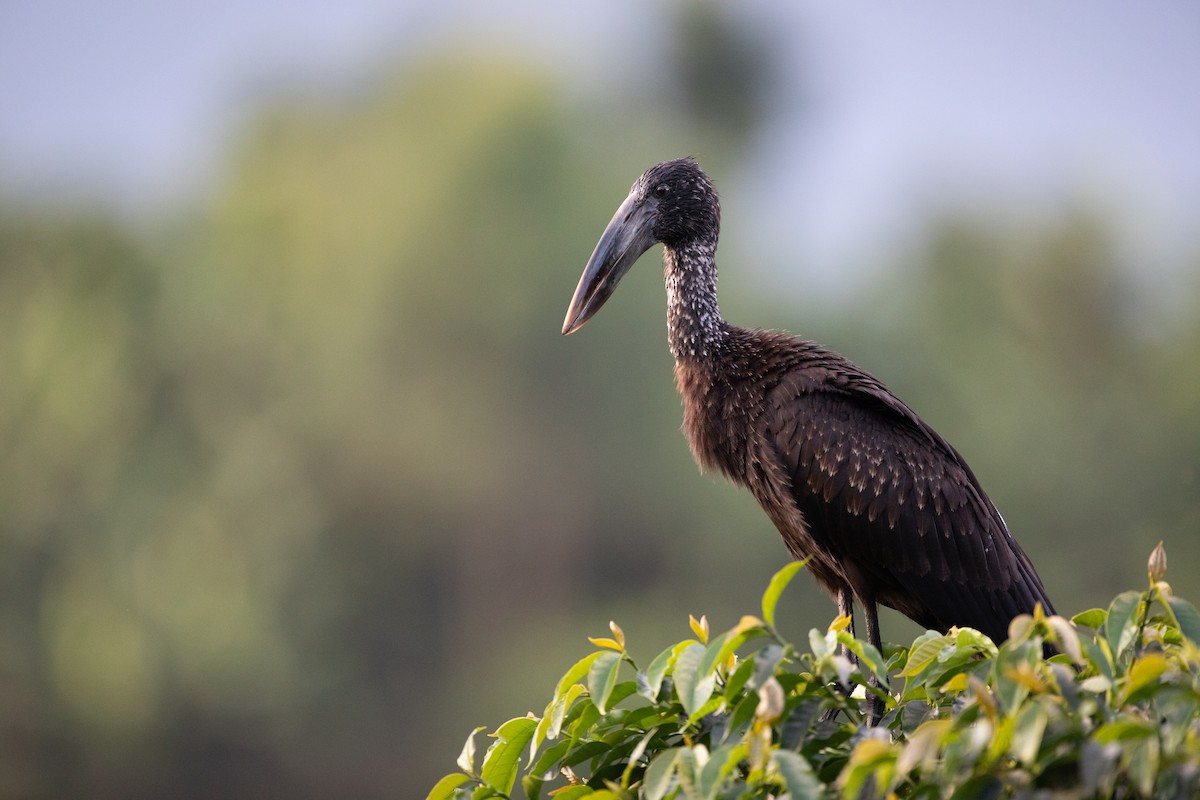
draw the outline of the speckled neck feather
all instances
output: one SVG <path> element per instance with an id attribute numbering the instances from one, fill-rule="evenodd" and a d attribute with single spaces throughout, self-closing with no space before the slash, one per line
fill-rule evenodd
<path id="1" fill-rule="evenodd" d="M 699 240 L 686 242 L 677 246 L 667 246 L 664 251 L 664 271 L 668 302 L 668 341 L 670 349 L 676 361 L 707 358 L 714 354 L 726 335 L 726 326 L 719 312 L 716 290 L 717 274 L 715 259 L 716 242 Z"/>

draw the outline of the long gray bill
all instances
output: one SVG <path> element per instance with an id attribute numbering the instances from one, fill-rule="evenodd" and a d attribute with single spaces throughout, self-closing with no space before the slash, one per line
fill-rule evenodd
<path id="1" fill-rule="evenodd" d="M 656 243 L 653 233 L 656 204 L 631 193 L 620 206 L 604 231 L 585 267 L 568 309 L 562 331 L 565 336 L 578 330 L 596 313 L 614 291 L 617 284 L 641 255 Z"/>

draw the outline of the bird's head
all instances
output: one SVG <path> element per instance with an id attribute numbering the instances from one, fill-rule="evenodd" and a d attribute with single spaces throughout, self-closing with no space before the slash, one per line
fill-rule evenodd
<path id="1" fill-rule="evenodd" d="M 564 321 L 563 335 L 574 332 L 593 316 L 611 295 L 617 284 L 641 255 L 656 243 L 677 247 L 691 241 L 711 240 L 714 246 L 719 229 L 720 211 L 717 193 L 711 181 L 694 160 L 688 158 L 665 162 L 649 169 L 639 177 L 604 231 L 583 272 Z"/>

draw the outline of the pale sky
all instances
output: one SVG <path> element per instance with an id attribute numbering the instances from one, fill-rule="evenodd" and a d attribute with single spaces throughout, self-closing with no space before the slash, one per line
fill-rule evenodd
<path id="1" fill-rule="evenodd" d="M 754 209 L 754 227 L 727 215 L 729 225 L 757 235 L 785 229 L 817 272 L 869 258 L 864 239 L 883 247 L 902 240 L 924 204 L 967 203 L 999 191 L 1032 208 L 1079 196 L 1115 211 L 1133 257 L 1152 262 L 1196 242 L 1200 218 L 1200 4 L 1190 0 L 1050 0 L 989 4 L 928 0 L 901 3 L 747 0 L 739 8 L 762 19 L 794 61 L 785 66 L 809 96 L 776 96 L 773 122 L 742 175 L 724 179 L 723 190 L 771 200 Z M 639 49 L 653 46 L 658 5 L 630 0 L 563 3 L 552 0 L 397 2 L 393 0 L 177 0 L 0 0 L 0 197 L 83 196 L 133 210 L 198 190 L 240 115 L 259 98 L 278 88 L 352 84 L 378 68 L 463 40 L 520 50 L 555 67 L 568 81 L 596 85 L 637 66 Z"/>

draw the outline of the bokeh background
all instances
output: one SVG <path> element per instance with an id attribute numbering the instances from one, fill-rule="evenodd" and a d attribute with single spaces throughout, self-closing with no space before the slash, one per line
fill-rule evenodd
<path id="1" fill-rule="evenodd" d="M 790 329 L 837 348 L 880 376 L 965 454 L 1040 570 L 1062 613 L 1073 614 L 1143 584 L 1148 551 L 1164 538 L 1177 592 L 1200 600 L 1200 7 L 1190 2 L 913 3 L 519 2 L 324 0 L 183 3 L 2 0 L 0 17 L 0 797 L 419 798 L 452 764 L 469 730 L 543 708 L 554 680 L 616 618 L 643 660 L 685 635 L 688 612 L 725 627 L 749 611 L 786 552 L 751 498 L 696 470 L 681 434 L 665 333 L 660 269 L 651 253 L 585 331 L 563 340 L 561 316 L 594 241 L 636 175 L 656 161 L 691 153 L 714 175 L 723 194 L 722 308 L 733 322 Z M 835 616 L 834 604 L 801 579 L 781 614 L 796 635 Z M 889 613 L 884 638 L 902 641 L 917 631 Z"/>

